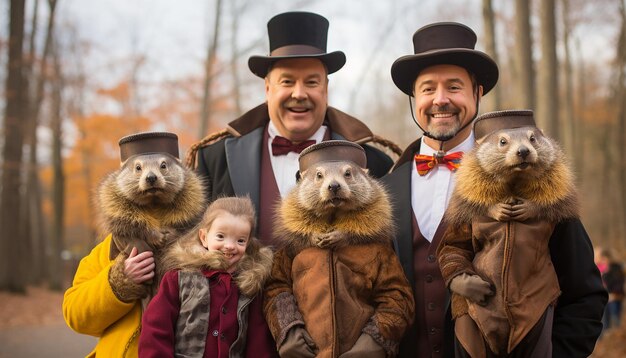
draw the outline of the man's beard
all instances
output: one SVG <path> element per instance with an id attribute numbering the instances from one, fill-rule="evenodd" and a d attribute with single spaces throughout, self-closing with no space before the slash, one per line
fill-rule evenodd
<path id="1" fill-rule="evenodd" d="M 433 137 L 437 138 L 454 137 L 457 133 L 461 127 L 458 118 L 450 125 L 434 125 L 429 123 L 427 130 Z"/>
<path id="2" fill-rule="evenodd" d="M 426 130 L 427 130 L 431 137 L 438 138 L 454 137 L 460 129 L 461 127 L 459 116 L 460 111 L 452 105 L 447 105 L 440 107 L 434 106 L 425 113 L 428 115 L 428 122 Z M 433 113 L 443 113 L 441 112 L 452 113 L 453 115 L 453 122 L 449 124 L 441 125 L 440 123 L 436 124 L 436 125 L 432 123 Z"/>

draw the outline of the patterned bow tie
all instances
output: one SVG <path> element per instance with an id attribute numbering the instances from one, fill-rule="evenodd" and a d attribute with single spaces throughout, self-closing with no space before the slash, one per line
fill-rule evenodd
<path id="1" fill-rule="evenodd" d="M 275 156 L 285 155 L 291 152 L 299 153 L 309 146 L 314 144 L 317 142 L 314 140 L 309 140 L 305 141 L 295 144 L 283 137 L 277 136 L 272 140 L 271 147 L 272 145 L 272 154 Z"/>
<path id="2" fill-rule="evenodd" d="M 450 171 L 456 171 L 460 164 L 463 154 L 463 152 L 455 152 L 444 156 L 442 152 L 438 152 L 432 156 L 428 155 L 416 154 L 414 158 L 419 175 L 423 176 L 426 174 L 437 165 L 443 165 L 447 166 Z"/>

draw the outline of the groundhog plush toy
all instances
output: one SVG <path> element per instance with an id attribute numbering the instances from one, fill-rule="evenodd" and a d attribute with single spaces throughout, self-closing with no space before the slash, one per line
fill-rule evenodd
<path id="1" fill-rule="evenodd" d="M 477 146 L 463 157 L 457 176 L 457 182 L 444 218 L 449 225 L 437 253 L 443 277 L 452 293 L 452 308 L 456 337 L 471 357 L 508 356 L 515 348 L 516 356 L 533 357 L 551 356 L 551 325 L 554 305 L 560 293 L 558 279 L 552 264 L 548 244 L 555 225 L 562 220 L 578 217 L 577 197 L 573 177 L 562 152 L 554 141 L 544 135 L 535 125 L 532 111 L 501 111 L 488 113 L 476 119 L 474 129 Z"/>
<path id="2" fill-rule="evenodd" d="M 123 301 L 127 302 L 154 294 L 161 274 L 159 260 L 164 249 L 180 235 L 198 222 L 205 206 L 202 183 L 193 171 L 182 166 L 178 158 L 178 140 L 176 134 L 164 132 L 149 132 L 126 136 L 119 141 L 121 157 L 121 165 L 120 169 L 107 175 L 98 188 L 96 200 L 104 232 L 113 236 L 109 255 L 111 260 L 115 260 L 108 279 L 116 295 Z M 148 284 L 140 285 L 134 283 L 124 275 L 124 261 L 134 246 L 139 252 L 153 251 L 155 260 L 157 278 Z"/>
<path id="3" fill-rule="evenodd" d="M 281 357 L 387 357 L 396 355 L 399 342 L 414 316 L 414 302 L 411 287 L 393 250 L 392 243 L 394 231 L 391 218 L 391 208 L 385 189 L 367 173 L 365 152 L 359 145 L 345 141 L 325 141 L 307 148 L 299 155 L 299 179 L 297 185 L 281 203 L 276 221 L 276 235 L 282 245 L 275 255 L 271 276 L 266 287 L 264 310 Z"/>

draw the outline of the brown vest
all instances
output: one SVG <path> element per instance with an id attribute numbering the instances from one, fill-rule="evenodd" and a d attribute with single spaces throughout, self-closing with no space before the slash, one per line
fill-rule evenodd
<path id="1" fill-rule="evenodd" d="M 439 267 L 436 256 L 436 251 L 445 231 L 445 225 L 441 222 L 431 243 L 421 233 L 414 214 L 412 216 L 413 252 L 415 285 L 416 319 L 414 325 L 418 332 L 417 341 L 418 357 L 443 357 L 444 327 L 446 309 L 445 305 L 446 289 Z"/>
<path id="2" fill-rule="evenodd" d="M 272 246 L 273 251 L 277 249 L 278 243 L 273 237 L 273 222 L 277 205 L 279 205 L 281 197 L 274 175 L 271 163 L 270 154 L 268 150 L 268 144 L 269 136 L 267 126 L 264 131 L 261 153 L 260 194 L 259 213 L 257 213 L 258 219 L 258 238 L 264 246 Z"/>

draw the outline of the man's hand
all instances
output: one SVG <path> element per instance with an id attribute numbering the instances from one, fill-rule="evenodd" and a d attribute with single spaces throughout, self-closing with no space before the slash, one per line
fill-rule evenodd
<path id="1" fill-rule="evenodd" d="M 155 263 L 152 251 L 146 251 L 139 254 L 137 248 L 133 247 L 128 257 L 124 262 L 124 273 L 133 283 L 140 284 L 150 280 L 155 276 Z"/>
<path id="2" fill-rule="evenodd" d="M 482 306 L 486 305 L 488 298 L 496 293 L 489 282 L 484 281 L 481 277 L 477 275 L 462 274 L 453 278 L 450 284 L 450 290 L 455 293 L 460 295 Z"/>

